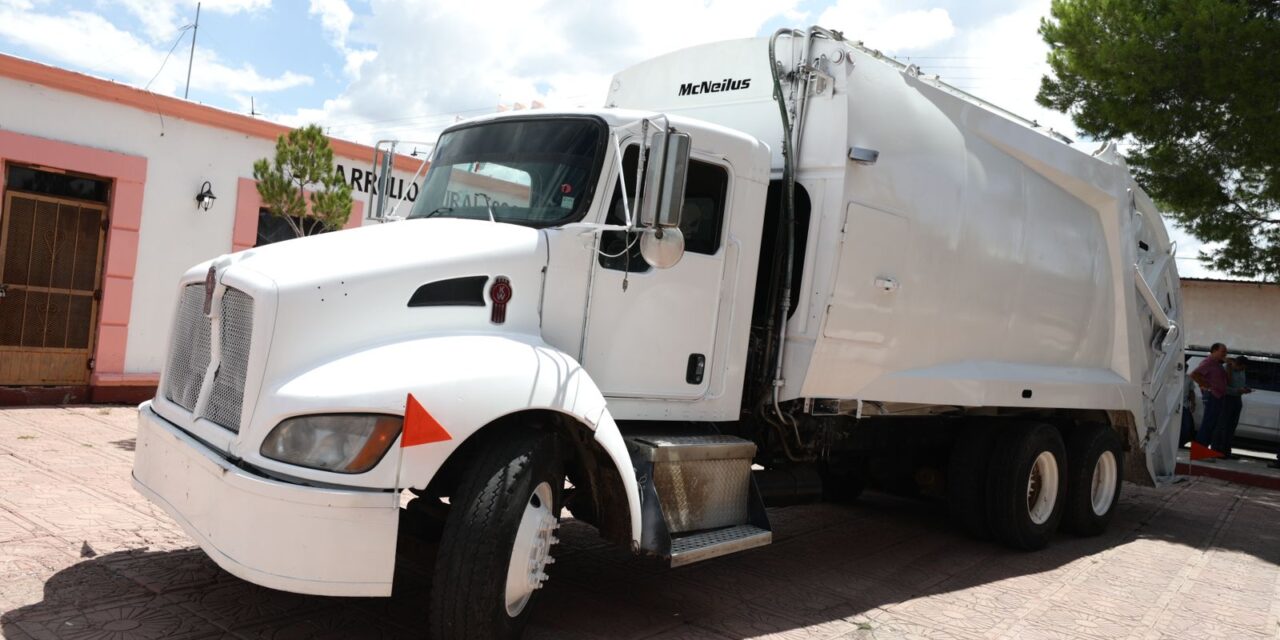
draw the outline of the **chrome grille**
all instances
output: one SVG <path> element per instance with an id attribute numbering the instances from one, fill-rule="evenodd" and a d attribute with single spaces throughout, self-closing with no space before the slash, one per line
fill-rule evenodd
<path id="1" fill-rule="evenodd" d="M 221 300 L 219 362 L 209 399 L 205 406 L 204 417 L 233 431 L 240 429 L 241 410 L 249 357 L 253 319 L 253 300 L 246 294 L 234 288 L 227 288 Z"/>
<path id="2" fill-rule="evenodd" d="M 203 315 L 204 284 L 194 284 L 182 288 L 165 377 L 165 397 L 190 411 L 194 410 L 210 360 L 211 320 Z"/>
<path id="3" fill-rule="evenodd" d="M 207 398 L 202 404 L 199 400 L 213 353 L 212 322 L 203 312 L 205 289 L 204 284 L 191 284 L 182 289 L 164 381 L 164 396 L 192 413 L 200 406 L 199 416 L 234 432 L 239 432 L 253 325 L 253 299 L 241 290 L 226 287 L 219 303 L 219 325 L 218 364 Z"/>

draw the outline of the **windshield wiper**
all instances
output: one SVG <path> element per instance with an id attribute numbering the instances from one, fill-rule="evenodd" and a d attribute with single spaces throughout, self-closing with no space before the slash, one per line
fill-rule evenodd
<path id="1" fill-rule="evenodd" d="M 417 216 L 420 218 L 428 218 L 433 216 L 439 213 L 449 213 L 453 211 L 452 207 L 441 206 L 421 216 Z"/>

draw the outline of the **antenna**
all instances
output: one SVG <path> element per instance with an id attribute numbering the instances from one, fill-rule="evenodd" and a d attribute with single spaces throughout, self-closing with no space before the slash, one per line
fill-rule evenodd
<path id="1" fill-rule="evenodd" d="M 196 38 L 198 34 L 199 17 L 200 13 L 201 3 L 198 2 L 196 16 L 193 28 L 193 34 L 186 84 L 184 91 L 184 100 L 188 98 L 190 84 L 190 80 L 196 42 Z"/>
<path id="2" fill-rule="evenodd" d="M 255 97 L 251 96 L 251 110 L 249 115 L 254 116 L 261 115 L 256 110 L 254 98 Z"/>

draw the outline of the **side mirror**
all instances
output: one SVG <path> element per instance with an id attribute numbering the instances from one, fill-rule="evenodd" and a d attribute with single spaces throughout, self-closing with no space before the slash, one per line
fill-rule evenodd
<path id="1" fill-rule="evenodd" d="M 374 147 L 374 164 L 372 168 L 376 176 L 374 189 L 369 192 L 369 204 L 365 206 L 367 220 L 382 220 L 387 218 L 387 205 L 389 201 L 387 190 L 392 179 L 392 172 L 393 164 L 396 159 L 396 142 L 387 140 L 380 140 Z"/>
<path id="2" fill-rule="evenodd" d="M 642 226 L 661 229 L 678 227 L 681 217 L 691 145 L 690 137 L 686 132 L 655 132 L 650 148 L 645 178 L 645 192 L 642 197 L 640 218 Z"/>

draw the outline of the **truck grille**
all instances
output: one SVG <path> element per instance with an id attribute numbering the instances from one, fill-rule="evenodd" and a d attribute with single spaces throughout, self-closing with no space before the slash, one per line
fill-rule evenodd
<path id="1" fill-rule="evenodd" d="M 165 396 L 171 401 L 190 411 L 194 410 L 210 360 L 211 322 L 202 312 L 204 292 L 205 288 L 203 284 L 185 286 L 181 294 L 165 377 Z"/>
<path id="2" fill-rule="evenodd" d="M 203 314 L 205 290 L 203 283 L 185 286 L 180 297 L 176 323 L 165 375 L 164 392 L 166 398 L 193 413 L 200 407 L 199 416 L 234 432 L 239 431 L 253 324 L 253 299 L 238 289 L 226 288 L 220 302 L 218 363 L 207 399 L 202 405 L 199 401 L 213 353 L 212 321 Z"/>

